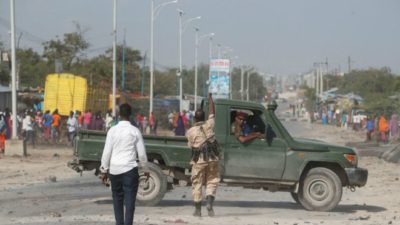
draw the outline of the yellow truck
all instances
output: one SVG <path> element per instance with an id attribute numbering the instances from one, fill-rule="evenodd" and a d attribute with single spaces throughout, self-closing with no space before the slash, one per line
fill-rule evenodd
<path id="1" fill-rule="evenodd" d="M 68 116 L 70 111 L 78 110 L 84 112 L 86 108 L 87 94 L 88 87 L 86 79 L 82 77 L 67 73 L 59 73 L 57 74 L 51 74 L 47 75 L 45 84 L 44 103 L 44 111 L 49 110 L 52 112 L 56 109 L 58 109 L 60 115 Z"/>

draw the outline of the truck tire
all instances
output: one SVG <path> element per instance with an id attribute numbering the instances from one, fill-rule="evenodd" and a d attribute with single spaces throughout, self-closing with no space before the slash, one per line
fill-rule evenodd
<path id="1" fill-rule="evenodd" d="M 315 211 L 329 211 L 336 207 L 340 201 L 342 196 L 342 184 L 340 179 L 336 173 L 329 169 L 321 167 L 317 167 L 310 170 L 305 177 L 300 183 L 300 188 L 298 194 L 298 199 L 302 206 L 308 210 Z"/>
<path id="2" fill-rule="evenodd" d="M 150 176 L 146 183 L 146 178 L 143 171 L 139 168 L 139 184 L 137 196 L 137 201 L 139 205 L 146 206 L 155 206 L 161 201 L 165 194 L 167 190 L 167 179 L 157 164 L 152 163 L 148 163 L 148 167 Z"/>

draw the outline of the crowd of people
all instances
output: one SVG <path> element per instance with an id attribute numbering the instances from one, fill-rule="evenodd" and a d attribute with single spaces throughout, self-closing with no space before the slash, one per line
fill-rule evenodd
<path id="1" fill-rule="evenodd" d="M 70 111 L 68 118 L 61 116 L 56 108 L 54 111 L 47 110 L 43 112 L 41 110 L 29 109 L 21 112 L 17 115 L 17 135 L 19 139 L 23 139 L 28 144 L 35 148 L 36 144 L 50 143 L 53 144 L 63 143 L 63 138 L 66 137 L 68 141 L 68 144 L 73 145 L 73 140 L 76 135 L 78 129 L 87 129 L 105 131 L 109 129 L 115 122 L 110 111 L 106 113 L 104 119 L 100 110 L 93 114 L 90 109 L 84 112 L 76 111 Z M 6 140 L 11 138 L 12 130 L 12 118 L 9 109 L 4 110 L 6 111 L 0 113 L 0 148 L 2 153 L 4 153 Z"/>
<path id="2" fill-rule="evenodd" d="M 191 127 L 192 127 L 194 119 L 194 112 L 190 111 L 183 110 L 181 113 L 175 112 L 170 112 L 168 115 L 168 126 L 170 130 L 174 132 L 175 136 L 185 136 L 187 130 Z"/>
<path id="3" fill-rule="evenodd" d="M 377 144 L 381 143 L 385 144 L 392 143 L 397 143 L 399 136 L 399 122 L 397 113 L 392 113 L 390 117 L 384 114 L 372 114 L 366 115 L 365 113 L 354 110 L 349 113 L 345 111 L 341 112 L 338 108 L 334 110 L 324 110 L 320 113 L 314 111 L 314 120 L 320 119 L 323 125 L 334 125 L 340 127 L 344 129 L 351 129 L 357 132 L 363 131 L 366 132 L 366 141 L 371 142 L 375 141 Z"/>
<path id="4" fill-rule="evenodd" d="M 118 123 L 118 118 L 113 117 L 110 109 L 104 113 L 97 111 L 94 113 L 89 109 L 83 112 L 79 111 L 70 111 L 68 118 L 60 115 L 57 108 L 53 111 L 47 110 L 44 112 L 34 109 L 28 109 L 21 112 L 17 115 L 17 135 L 19 139 L 23 139 L 29 145 L 35 148 L 37 144 L 50 144 L 69 143 L 72 147 L 74 138 L 76 136 L 78 129 L 82 129 L 104 131 L 108 131 L 110 128 Z M 141 113 L 137 113 L 136 117 L 131 116 L 130 120 L 131 124 L 135 126 L 144 134 L 158 135 L 157 134 L 158 121 L 152 112 L 148 118 Z M 0 112 L 0 153 L 4 153 L 5 149 L 5 141 L 11 138 L 12 130 L 12 117 L 9 109 L 7 109 L 3 112 Z M 63 139 L 69 140 L 67 142 Z"/>

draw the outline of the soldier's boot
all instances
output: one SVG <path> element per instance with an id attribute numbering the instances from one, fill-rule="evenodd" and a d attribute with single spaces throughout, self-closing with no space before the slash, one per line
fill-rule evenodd
<path id="1" fill-rule="evenodd" d="M 213 217 L 215 214 L 213 208 L 213 204 L 215 197 L 210 195 L 206 196 L 207 203 L 206 207 L 208 212 L 208 216 Z"/>
<path id="2" fill-rule="evenodd" d="M 201 217 L 201 202 L 197 202 L 193 203 L 195 204 L 195 210 L 193 214 L 193 216 L 197 217 Z"/>

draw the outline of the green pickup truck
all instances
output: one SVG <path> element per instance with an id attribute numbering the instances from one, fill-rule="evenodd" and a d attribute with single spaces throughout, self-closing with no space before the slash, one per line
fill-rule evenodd
<path id="1" fill-rule="evenodd" d="M 353 190 L 366 184 L 369 171 L 358 167 L 357 154 L 353 149 L 346 147 L 333 145 L 315 140 L 293 138 L 277 118 L 274 112 L 278 105 L 274 102 L 268 105 L 267 109 L 260 104 L 240 101 L 217 99 L 215 103 L 215 116 L 216 120 L 215 129 L 216 137 L 221 147 L 222 158 L 220 162 L 221 183 L 230 186 L 237 186 L 247 188 L 260 188 L 271 191 L 285 191 L 290 193 L 294 200 L 308 210 L 323 211 L 329 211 L 336 207 L 341 200 L 343 187 L 348 187 Z M 137 200 L 143 205 L 156 205 L 163 197 L 167 190 L 172 189 L 174 184 L 185 184 L 190 185 L 190 169 L 191 150 L 187 145 L 187 139 L 183 137 L 151 136 L 144 135 L 144 140 L 149 161 L 150 177 L 146 182 L 145 176 L 141 176 Z M 75 144 L 75 158 L 68 166 L 78 172 L 93 170 L 97 174 L 107 133 L 82 130 L 78 134 Z M 265 134 L 265 139 L 256 139 L 250 142 L 243 144 L 238 141 L 232 129 L 233 115 L 240 111 L 250 115 L 248 121 L 254 128 Z"/>

